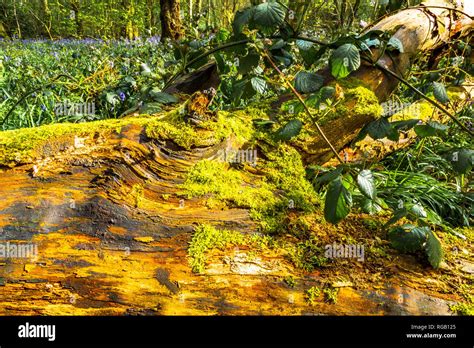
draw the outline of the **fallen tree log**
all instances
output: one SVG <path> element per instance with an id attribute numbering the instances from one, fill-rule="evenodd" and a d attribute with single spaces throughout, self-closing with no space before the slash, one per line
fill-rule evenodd
<path id="1" fill-rule="evenodd" d="M 322 163 L 329 158 L 328 149 L 308 128 L 308 136 L 288 145 L 275 142 L 253 126 L 252 120 L 264 116 L 269 109 L 260 106 L 233 112 L 221 112 L 197 128 L 185 123 L 179 109 L 152 116 L 147 115 L 81 124 L 60 124 L 0 133 L 0 239 L 9 257 L 0 258 L 0 314 L 89 315 L 242 314 L 450 314 L 449 305 L 461 300 L 461 294 L 449 286 L 466 280 L 473 265 L 466 259 L 445 264 L 443 275 L 417 263 L 413 257 L 401 255 L 386 247 L 383 230 L 367 227 L 366 216 L 356 215 L 334 227 L 323 222 L 319 206 L 319 199 L 305 176 L 305 162 Z M 340 150 L 363 125 L 380 115 L 380 103 L 396 86 L 396 81 L 367 64 L 354 75 L 350 83 L 342 86 L 347 117 L 330 120 L 322 126 L 331 140 Z M 366 244 L 371 251 L 363 264 L 354 260 L 333 260 L 330 267 L 305 270 L 301 255 L 309 252 L 321 258 L 321 249 L 298 245 L 298 238 L 307 239 L 315 233 L 320 243 L 344 242 L 348 236 Z M 408 23 L 396 33 L 407 40 L 406 55 L 397 57 L 397 69 L 408 69 L 410 56 L 431 46 L 423 38 L 434 22 L 452 17 L 453 13 L 409 9 Z M 258 150 L 256 163 L 228 164 L 218 160 L 227 151 L 241 148 Z M 334 305 L 334 295 L 309 298 L 307 291 L 314 287 L 339 290 L 338 305 Z M 388 18 L 377 25 L 387 29 L 403 23 L 401 11 L 393 22 Z M 34 246 L 26 257 L 19 254 L 19 246 Z M 395 62 L 384 56 L 385 65 L 395 70 Z M 458 30 L 453 21 L 448 24 L 449 32 Z M 412 27 L 415 17 L 419 24 Z M 469 249 L 468 240 L 462 246 Z"/>

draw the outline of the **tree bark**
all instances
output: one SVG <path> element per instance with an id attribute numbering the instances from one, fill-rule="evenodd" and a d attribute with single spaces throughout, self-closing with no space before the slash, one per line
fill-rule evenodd
<path id="1" fill-rule="evenodd" d="M 160 16 L 162 32 L 162 38 L 169 38 L 173 40 L 177 40 L 181 38 L 183 34 L 183 30 L 181 22 L 180 5 L 180 0 L 160 0 L 160 10 L 161 8 Z"/>

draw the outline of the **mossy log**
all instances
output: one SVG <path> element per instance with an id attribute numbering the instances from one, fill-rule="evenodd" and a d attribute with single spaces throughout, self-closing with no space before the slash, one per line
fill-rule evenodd
<path id="1" fill-rule="evenodd" d="M 454 261 L 448 258 L 442 272 L 435 271 L 411 256 L 401 255 L 388 247 L 378 220 L 357 213 L 334 227 L 322 219 L 319 197 L 305 177 L 306 162 L 323 163 L 328 157 L 327 150 L 312 128 L 306 128 L 292 144 L 283 144 L 274 139 L 271 132 L 254 127 L 252 120 L 277 114 L 268 104 L 239 111 L 220 112 L 197 128 L 185 123 L 180 107 L 155 115 L 145 115 L 81 124 L 60 124 L 0 133 L 0 242 L 19 245 L 33 243 L 38 251 L 27 258 L 15 257 L 0 258 L 0 314 L 82 315 L 257 314 L 450 314 L 449 306 L 463 299 L 463 286 L 472 271 L 472 264 L 467 257 Z M 329 120 L 323 127 L 332 141 L 341 149 L 362 126 L 380 114 L 379 102 L 396 84 L 374 68 L 366 66 L 343 86 L 344 117 Z M 320 245 L 334 243 L 364 243 L 367 248 L 364 262 L 345 260 L 324 261 L 324 252 L 312 244 L 316 238 Z M 257 149 L 257 163 L 228 164 L 221 160 L 222 153 L 233 148 Z M 305 253 L 313 253 L 321 267 L 312 268 L 301 262 Z M 473 231 L 466 231 L 469 240 L 456 242 L 461 251 L 472 248 Z M 420 11 L 419 26 L 428 25 L 434 18 Z M 424 50 L 430 47 L 420 43 L 412 49 Z"/>

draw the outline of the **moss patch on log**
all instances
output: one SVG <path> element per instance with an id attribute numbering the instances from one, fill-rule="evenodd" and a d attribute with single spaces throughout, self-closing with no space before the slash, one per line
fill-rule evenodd
<path id="1" fill-rule="evenodd" d="M 250 209 L 250 215 L 252 219 L 259 222 L 262 231 L 269 232 L 277 232 L 285 229 L 284 220 L 289 209 L 299 210 L 308 213 L 313 212 L 320 202 L 320 198 L 306 178 L 306 173 L 300 155 L 297 150 L 286 144 L 281 144 L 275 148 L 262 149 L 266 159 L 257 161 L 257 167 L 265 176 L 257 176 L 247 171 L 234 168 L 228 164 L 214 160 L 203 160 L 194 165 L 188 173 L 185 181 L 181 186 L 185 195 L 189 198 L 207 196 L 206 206 L 214 208 L 223 202 L 222 207 L 231 206 Z"/>

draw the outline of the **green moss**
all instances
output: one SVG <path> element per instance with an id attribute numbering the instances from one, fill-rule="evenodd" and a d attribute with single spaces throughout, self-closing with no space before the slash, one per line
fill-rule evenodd
<path id="1" fill-rule="evenodd" d="M 206 206 L 215 208 L 219 207 L 219 201 L 224 202 L 229 206 L 236 206 L 250 209 L 250 217 L 260 223 L 261 230 L 267 232 L 276 232 L 285 229 L 284 221 L 288 209 L 296 209 L 311 213 L 319 203 L 319 197 L 315 192 L 312 186 L 306 179 L 306 173 L 299 153 L 293 147 L 283 144 L 276 148 L 266 151 L 267 161 L 259 160 L 258 164 L 265 175 L 261 177 L 257 177 L 231 167 L 227 163 L 209 160 L 200 161 L 188 172 L 185 182 L 180 186 L 189 198 L 207 196 Z"/>
<path id="2" fill-rule="evenodd" d="M 284 278 L 284 281 L 290 288 L 294 288 L 296 285 L 296 281 L 294 277 L 292 276 L 288 276 Z"/>
<path id="3" fill-rule="evenodd" d="M 74 147 L 75 143 L 75 137 L 89 137 L 96 134 L 105 134 L 115 132 L 119 132 L 123 126 L 130 124 L 145 124 L 151 120 L 145 117 L 130 118 L 117 120 L 108 120 L 83 123 L 65 123 L 49 125 L 33 128 L 27 128 L 0 132 L 0 166 L 7 166 L 12 167 L 18 164 L 29 163 L 43 157 L 54 155 L 61 151 Z"/>
<path id="4" fill-rule="evenodd" d="M 173 122 L 157 120 L 147 125 L 146 129 L 146 133 L 148 137 L 154 139 L 171 140 L 178 145 L 186 149 L 190 149 L 193 147 L 200 145 L 203 138 L 198 136 L 198 135 L 194 128 L 190 126 L 183 121 L 179 122 Z"/>
<path id="5" fill-rule="evenodd" d="M 425 101 L 420 101 L 422 102 L 417 102 L 405 108 L 401 111 L 391 116 L 390 119 L 392 121 L 398 121 L 411 119 L 415 119 L 428 120 L 432 118 L 435 110 L 432 105 Z"/>
<path id="6" fill-rule="evenodd" d="M 194 147 L 210 146 L 216 144 L 234 134 L 238 142 L 242 143 L 251 138 L 253 130 L 251 121 L 252 115 L 250 110 L 244 110 L 231 113 L 223 111 L 216 112 L 216 116 L 202 123 L 200 128 L 193 127 L 185 122 L 181 114 L 177 111 L 170 112 L 167 116 L 161 119 L 156 119 L 147 126 L 146 131 L 148 137 L 155 139 L 162 139 L 171 140 L 183 148 L 188 150 Z"/>
<path id="7" fill-rule="evenodd" d="M 275 204 L 275 198 L 268 184 L 262 182 L 259 186 L 251 185 L 245 182 L 243 174 L 225 163 L 211 160 L 203 160 L 194 165 L 188 173 L 185 181 L 180 187 L 184 189 L 184 192 L 189 198 L 210 195 L 215 199 L 222 201 L 241 207 L 261 210 L 266 208 Z M 212 201 L 214 205 L 217 203 Z"/>
<path id="8" fill-rule="evenodd" d="M 313 271 L 315 267 L 321 267 L 327 265 L 328 259 L 324 256 L 324 252 L 322 247 L 318 245 L 318 242 L 312 238 L 296 244 L 288 244 L 284 247 L 288 252 L 288 257 L 291 262 L 298 268 L 303 270 L 309 272 Z"/>
<path id="9" fill-rule="evenodd" d="M 459 303 L 455 305 L 450 305 L 450 310 L 459 315 L 468 316 L 474 316 L 474 304 L 470 303 Z"/>
<path id="10" fill-rule="evenodd" d="M 193 271 L 197 273 L 201 273 L 205 270 L 206 256 L 207 251 L 214 248 L 222 249 L 231 245 L 241 245 L 245 243 L 245 236 L 239 232 L 226 230 L 219 230 L 209 225 L 201 225 L 196 228 L 188 250 L 189 259 L 189 263 Z"/>
<path id="11" fill-rule="evenodd" d="M 328 287 L 322 290 L 325 296 L 325 301 L 331 303 L 336 304 L 337 302 L 337 297 L 339 290 L 338 288 L 334 288 Z"/>
<path id="12" fill-rule="evenodd" d="M 352 88 L 345 91 L 345 99 L 350 101 L 355 100 L 356 102 L 353 109 L 351 108 L 345 112 L 347 112 L 354 117 L 356 117 L 359 115 L 368 115 L 374 118 L 378 118 L 382 115 L 383 109 L 379 103 L 379 101 L 374 92 L 367 88 L 362 86 L 357 86 L 359 87 Z"/>
<path id="13" fill-rule="evenodd" d="M 305 298 L 308 303 L 312 305 L 313 305 L 315 300 L 320 296 L 321 292 L 320 288 L 318 287 L 311 287 L 310 289 L 306 290 L 305 294 Z"/>
<path id="14" fill-rule="evenodd" d="M 311 184 L 306 178 L 306 171 L 299 153 L 296 149 L 286 144 L 281 144 L 275 149 L 265 153 L 268 159 L 265 163 L 265 178 L 276 188 L 286 192 L 286 202 L 293 201 L 294 208 L 308 212 L 314 211 L 314 207 L 320 203 L 319 197 Z"/>
<path id="15" fill-rule="evenodd" d="M 12 167 L 18 164 L 29 163 L 43 157 L 54 155 L 61 151 L 74 147 L 75 137 L 88 137 L 98 134 L 119 133 L 123 127 L 131 124 L 144 126 L 148 137 L 155 139 L 171 140 L 185 149 L 216 144 L 234 134 L 239 142 L 243 142 L 252 137 L 253 130 L 251 119 L 255 110 L 246 110 L 232 113 L 224 112 L 217 113 L 216 118 L 203 123 L 203 128 L 195 128 L 185 123 L 178 111 L 169 112 L 158 117 L 152 117 L 148 115 L 110 120 L 105 120 L 83 123 L 64 123 L 0 132 L 0 166 L 8 166 Z"/>

